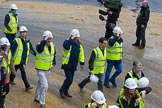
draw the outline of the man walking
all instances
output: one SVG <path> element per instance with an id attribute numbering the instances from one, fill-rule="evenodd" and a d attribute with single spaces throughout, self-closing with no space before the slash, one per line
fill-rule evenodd
<path id="1" fill-rule="evenodd" d="M 16 36 L 16 35 L 18 28 L 18 16 L 17 12 L 16 12 L 18 8 L 17 7 L 15 4 L 11 4 L 10 6 L 10 10 L 9 11 L 6 15 L 4 20 L 4 24 L 5 28 L 4 29 L 4 33 L 5 33 L 7 38 L 9 41 L 12 47 L 12 45 L 13 41 Z"/>
<path id="2" fill-rule="evenodd" d="M 25 70 L 24 65 L 26 65 L 28 61 L 28 56 L 30 51 L 33 55 L 37 55 L 36 54 L 35 50 L 34 50 L 32 45 L 29 39 L 27 39 L 27 31 L 28 31 L 26 27 L 25 26 L 21 26 L 19 32 L 20 30 L 20 36 L 14 39 L 13 44 L 11 50 L 13 58 L 13 60 L 15 67 L 16 72 L 19 68 L 21 72 L 21 76 L 25 86 L 25 90 L 27 91 L 33 88 L 34 87 L 31 87 L 27 79 Z M 10 76 L 10 82 L 11 84 L 15 84 L 14 82 L 15 76 L 16 75 L 11 73 Z"/>
<path id="3" fill-rule="evenodd" d="M 69 93 L 68 91 L 73 81 L 74 74 L 77 69 L 78 61 L 80 64 L 81 70 L 83 69 L 84 61 L 84 50 L 82 45 L 79 40 L 80 34 L 79 35 L 79 30 L 77 29 L 73 29 L 71 32 L 71 37 L 64 41 L 63 46 L 62 64 L 62 67 L 60 68 L 64 69 L 65 76 L 66 78 L 63 83 L 59 91 L 60 91 L 60 94 L 61 98 L 65 98 L 65 96 L 70 97 L 72 97 Z"/>
<path id="4" fill-rule="evenodd" d="M 105 87 L 110 88 L 109 83 L 110 81 L 114 87 L 118 86 L 116 84 L 116 78 L 122 71 L 122 64 L 123 48 L 123 40 L 121 36 L 121 35 L 123 32 L 120 27 L 115 27 L 113 30 L 114 35 L 110 37 L 108 41 L 107 54 L 107 68 L 105 76 L 104 85 Z M 114 74 L 113 74 L 111 78 L 109 78 L 110 76 L 111 71 L 113 67 L 114 66 L 116 70 Z"/>
<path id="5" fill-rule="evenodd" d="M 147 26 L 147 24 L 149 20 L 150 14 L 150 10 L 148 5 L 148 1 L 147 0 L 143 0 L 142 3 L 141 9 L 138 16 L 136 20 L 137 29 L 136 30 L 136 38 L 137 38 L 135 43 L 131 44 L 134 46 L 136 46 L 140 49 L 144 49 L 145 47 L 146 42 L 145 37 L 145 33 Z"/>
<path id="6" fill-rule="evenodd" d="M 43 34 L 43 40 L 38 44 L 37 44 L 36 48 L 37 54 L 36 53 L 35 67 L 36 71 L 37 69 L 37 74 L 39 79 L 38 80 L 37 87 L 35 93 L 34 101 L 40 103 L 40 108 L 45 108 L 45 94 L 48 88 L 48 83 L 47 78 L 51 71 L 54 67 L 56 64 L 56 53 L 54 45 L 52 41 L 53 36 L 51 32 L 49 31 L 45 31 Z"/>
<path id="7" fill-rule="evenodd" d="M 93 49 L 89 60 L 89 64 L 90 74 L 93 74 L 97 76 L 99 80 L 98 83 L 98 90 L 102 91 L 103 93 L 103 77 L 105 70 L 106 53 L 107 39 L 103 37 L 102 36 L 99 40 L 99 47 L 97 47 Z M 84 86 L 88 83 L 90 82 L 90 76 L 89 76 L 86 78 L 80 83 L 78 85 L 80 89 L 80 92 L 85 92 L 84 90 Z"/>

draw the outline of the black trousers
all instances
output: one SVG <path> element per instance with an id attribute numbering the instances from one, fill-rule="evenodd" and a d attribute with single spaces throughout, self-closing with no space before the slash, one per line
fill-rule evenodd
<path id="1" fill-rule="evenodd" d="M 21 64 L 17 65 L 15 65 L 15 70 L 18 71 L 16 70 L 20 69 L 21 75 L 21 77 L 24 83 L 25 87 L 26 88 L 30 87 L 30 85 L 27 79 L 25 69 L 23 65 Z M 10 81 L 14 81 L 15 77 L 15 75 L 11 74 L 10 75 Z"/>
<path id="2" fill-rule="evenodd" d="M 99 90 L 103 92 L 103 74 L 96 74 L 96 75 L 99 79 L 98 84 L 97 82 L 98 87 L 98 91 Z M 89 76 L 86 78 L 77 85 L 81 88 L 83 88 L 86 84 L 90 83 L 90 76 Z"/>
<path id="3" fill-rule="evenodd" d="M 137 26 L 136 31 L 136 39 L 137 37 L 135 44 L 139 46 L 142 46 L 144 48 L 146 43 L 145 36 L 146 27 L 142 28 L 140 27 L 142 26 Z"/>
<path id="4" fill-rule="evenodd" d="M 65 77 L 66 77 L 60 89 L 60 91 L 64 93 L 68 93 L 68 91 L 73 81 L 75 71 L 67 70 L 64 69 Z"/>

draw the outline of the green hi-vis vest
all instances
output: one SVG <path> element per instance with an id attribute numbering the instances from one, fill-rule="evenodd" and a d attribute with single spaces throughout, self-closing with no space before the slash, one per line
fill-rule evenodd
<path id="1" fill-rule="evenodd" d="M 18 21 L 18 17 L 14 18 L 16 17 L 11 13 L 8 13 L 8 14 L 10 18 L 10 20 L 8 24 L 12 31 L 10 32 L 5 26 L 4 31 L 4 33 L 11 34 L 16 34 L 17 33 Z"/>
<path id="2" fill-rule="evenodd" d="M 72 46 L 70 46 L 70 50 L 63 49 L 62 54 L 62 64 L 65 65 L 63 64 L 68 64 L 71 53 Z M 84 62 L 84 58 L 85 59 L 83 46 L 80 44 L 80 49 L 78 61 L 80 62 Z"/>
<path id="3" fill-rule="evenodd" d="M 117 42 L 116 41 L 112 47 L 108 46 L 107 49 L 107 59 L 110 60 L 122 60 L 123 48 L 122 50 L 123 45 L 121 42 L 120 44 Z M 113 37 L 113 36 L 109 38 L 111 39 L 115 37 Z"/>
<path id="4" fill-rule="evenodd" d="M 84 105 L 84 108 L 87 108 L 86 106 L 88 105 L 88 108 L 91 108 L 92 108 L 91 105 L 91 103 L 88 103 Z M 105 103 L 104 103 L 101 108 L 107 108 L 107 104 Z M 96 108 L 94 106 L 93 108 Z"/>
<path id="5" fill-rule="evenodd" d="M 50 70 L 52 66 L 54 57 L 55 50 L 54 45 L 51 41 L 50 45 L 51 47 L 51 52 L 49 52 L 48 48 L 45 44 L 45 47 L 42 53 L 38 53 L 37 51 L 35 63 L 35 68 L 39 70 L 46 70 L 44 71 L 49 70 Z"/>
<path id="6" fill-rule="evenodd" d="M 124 108 L 122 101 L 124 98 L 124 91 L 123 87 L 120 91 L 119 102 L 119 106 L 120 104 L 121 108 Z M 135 91 L 137 96 L 138 96 L 139 99 L 140 97 L 140 101 L 138 106 L 140 107 L 138 108 L 144 108 L 144 102 L 142 98 L 142 97 L 138 91 L 137 90 Z M 131 101 L 129 99 L 128 101 L 128 105 L 129 105 Z"/>
<path id="7" fill-rule="evenodd" d="M 136 83 L 138 82 L 138 78 L 133 77 L 133 71 L 132 70 L 127 73 L 127 75 L 128 73 L 130 77 L 133 78 Z"/>
<path id="8" fill-rule="evenodd" d="M 104 73 L 105 69 L 106 53 L 106 47 L 104 50 L 104 56 L 100 48 L 98 47 L 96 48 L 93 49 L 93 50 L 95 53 L 96 57 L 93 64 L 93 73 L 95 74 Z"/>
<path id="9" fill-rule="evenodd" d="M 11 51 L 9 50 L 7 58 L 3 58 L 1 66 L 5 67 L 8 74 L 10 72 L 10 68 L 9 67 L 11 59 Z"/>
<path id="10" fill-rule="evenodd" d="M 13 58 L 14 65 L 19 65 L 21 61 L 22 57 L 23 49 L 23 44 L 21 38 L 15 38 L 15 40 L 17 44 L 17 48 Z M 28 58 L 30 47 L 29 42 L 27 42 L 27 55 L 25 64 L 27 64 L 28 60 Z"/>

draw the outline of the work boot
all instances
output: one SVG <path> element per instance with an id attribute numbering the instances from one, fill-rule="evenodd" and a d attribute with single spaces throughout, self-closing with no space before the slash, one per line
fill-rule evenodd
<path id="1" fill-rule="evenodd" d="M 142 46 L 137 47 L 140 49 L 144 49 L 144 47 Z"/>
<path id="2" fill-rule="evenodd" d="M 31 86 L 28 87 L 24 90 L 28 91 L 34 88 Z"/>
<path id="3" fill-rule="evenodd" d="M 80 92 L 83 93 L 85 93 L 86 92 L 84 88 L 80 88 Z"/>
<path id="4" fill-rule="evenodd" d="M 46 108 L 45 105 L 40 105 L 40 108 Z"/>
<path id="5" fill-rule="evenodd" d="M 34 99 L 34 102 L 39 103 L 40 103 L 40 101 L 36 99 Z"/>
<path id="6" fill-rule="evenodd" d="M 72 98 L 72 94 L 71 96 L 67 91 L 65 94 L 64 92 L 64 95 L 70 98 Z"/>
<path id="7" fill-rule="evenodd" d="M 134 46 L 138 47 L 139 45 L 135 43 L 133 43 L 132 46 Z"/>
<path id="8" fill-rule="evenodd" d="M 85 93 L 86 92 L 84 88 L 81 88 L 79 84 L 78 85 L 79 88 L 81 93 Z"/>
<path id="9" fill-rule="evenodd" d="M 111 81 L 110 79 L 110 81 L 115 88 L 117 87 L 117 83 L 116 85 L 115 81 Z"/>
<path id="10" fill-rule="evenodd" d="M 103 85 L 107 88 L 110 88 L 110 86 L 105 84 Z"/>
<path id="11" fill-rule="evenodd" d="M 59 89 L 60 95 L 60 97 L 64 99 L 65 97 L 64 93 L 60 90 Z"/>

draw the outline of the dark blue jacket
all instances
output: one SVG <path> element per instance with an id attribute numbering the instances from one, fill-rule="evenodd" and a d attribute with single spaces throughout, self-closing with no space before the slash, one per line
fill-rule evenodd
<path id="1" fill-rule="evenodd" d="M 20 64 L 24 65 L 25 63 L 26 65 L 27 51 L 27 43 L 29 43 L 30 47 L 30 53 L 32 53 L 35 57 L 36 55 L 36 53 L 30 41 L 31 40 L 25 40 L 25 41 L 21 38 L 22 43 L 23 45 L 23 49 L 22 56 Z M 12 55 L 13 57 L 15 53 L 18 46 L 16 40 L 14 40 L 13 43 L 11 50 Z M 19 36 L 18 38 L 20 38 Z"/>
<path id="2" fill-rule="evenodd" d="M 73 42 L 73 41 L 70 37 L 69 39 L 64 41 L 63 46 L 63 48 L 67 49 L 65 50 L 70 50 L 70 46 L 72 45 L 71 55 L 70 56 L 68 64 L 61 65 L 63 66 L 60 68 L 67 70 L 76 71 L 77 69 L 78 61 L 80 50 L 80 44 L 82 44 L 78 41 L 77 43 Z M 85 63 L 80 63 L 82 65 Z"/>

